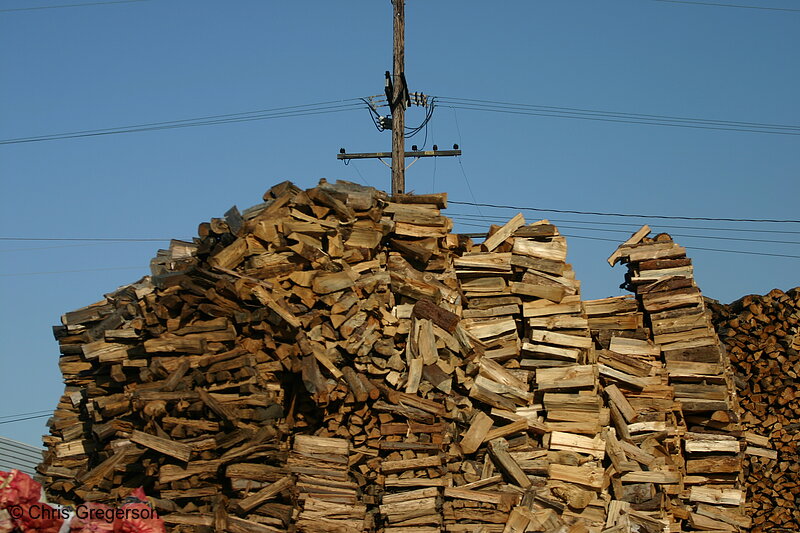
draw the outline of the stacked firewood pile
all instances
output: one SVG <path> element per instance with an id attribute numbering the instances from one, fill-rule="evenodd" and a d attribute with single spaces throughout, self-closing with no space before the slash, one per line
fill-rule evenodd
<path id="1" fill-rule="evenodd" d="M 800 399 L 800 387 L 798 380 L 800 373 L 800 287 L 784 292 L 776 289 L 764 296 L 748 295 L 726 306 L 712 301 L 710 306 L 720 338 L 726 347 L 733 365 L 743 413 L 742 421 L 748 443 L 748 454 L 745 461 L 746 480 L 749 491 L 748 509 L 753 518 L 753 532 L 786 531 L 800 531 L 798 512 L 800 505 Z"/>
<path id="2" fill-rule="evenodd" d="M 644 227 L 611 257 L 627 263 L 633 296 L 581 301 L 580 284 L 566 259 L 566 240 L 547 220 L 528 224 L 520 214 L 502 226 L 493 226 L 481 244 L 451 233 L 452 222 L 442 214 L 447 195 L 389 197 L 369 187 L 323 183 L 305 192 L 287 182 L 269 189 L 262 204 L 200 225 L 198 238 L 191 243 L 175 241 L 151 262 L 152 275 L 109 294 L 97 303 L 65 315 L 56 329 L 66 389 L 45 438 L 49 450 L 40 471 L 53 500 L 114 503 L 141 485 L 174 531 L 304 532 L 596 532 L 704 530 L 729 531 L 750 526 L 739 508 L 745 498 L 738 480 L 741 458 L 735 391 L 683 250 L 665 237 L 650 240 Z"/>
<path id="3" fill-rule="evenodd" d="M 732 527 L 749 528 L 752 524 L 751 518 L 741 512 L 745 499 L 742 470 L 746 449 L 739 417 L 738 401 L 729 360 L 717 337 L 700 291 L 694 282 L 691 260 L 686 257 L 685 249 L 673 242 L 669 235 L 661 234 L 652 239 L 648 238 L 649 228 L 645 226 L 620 247 L 608 260 L 612 264 L 621 259 L 627 263 L 626 286 L 638 296 L 657 351 L 661 353 L 668 382 L 673 391 L 676 404 L 684 418 L 682 441 L 683 484 L 686 489 L 679 496 L 683 504 L 676 514 L 698 530 L 724 530 Z"/>

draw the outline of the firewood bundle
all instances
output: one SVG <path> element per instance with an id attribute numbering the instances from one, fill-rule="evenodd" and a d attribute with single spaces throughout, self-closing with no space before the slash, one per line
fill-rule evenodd
<path id="1" fill-rule="evenodd" d="M 349 470 L 350 449 L 348 441 L 343 439 L 325 438 L 306 435 L 297 435 L 294 440 L 292 452 L 289 456 L 287 465 L 290 472 L 297 476 L 296 484 L 298 507 L 295 511 L 297 528 L 302 531 L 315 532 L 326 532 L 359 533 L 365 529 L 366 505 L 359 501 L 357 484 L 350 479 Z"/>
<path id="2" fill-rule="evenodd" d="M 628 263 L 632 296 L 582 302 L 579 283 L 566 259 L 566 239 L 547 220 L 527 224 L 521 214 L 490 230 L 483 244 L 451 233 L 452 222 L 442 214 L 447 195 L 393 196 L 350 183 L 322 183 L 304 191 L 285 181 L 266 192 L 263 204 L 202 224 L 194 242 L 174 241 L 151 262 L 152 275 L 105 296 L 100 302 L 65 315 L 56 331 L 66 389 L 45 438 L 49 450 L 40 471 L 53 500 L 115 502 L 142 485 L 174 531 L 225 531 L 252 533 L 283 531 L 466 533 L 719 530 L 746 528 L 750 520 L 738 508 L 745 499 L 738 480 L 741 458 L 735 391 L 682 248 L 663 237 L 650 240 L 644 227 L 611 257 Z"/>
<path id="3" fill-rule="evenodd" d="M 753 532 L 786 531 L 800 531 L 797 508 L 800 504 L 800 388 L 798 381 L 800 367 L 800 287 L 785 292 L 775 289 L 765 296 L 749 295 L 725 306 L 712 301 L 710 308 L 714 315 L 714 322 L 720 337 L 727 349 L 734 368 L 747 444 L 745 461 L 746 481 L 749 499 L 747 507 L 753 518 Z"/>

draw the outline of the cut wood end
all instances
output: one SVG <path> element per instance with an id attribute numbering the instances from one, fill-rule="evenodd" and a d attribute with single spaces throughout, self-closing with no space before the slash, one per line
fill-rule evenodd
<path id="1" fill-rule="evenodd" d="M 610 266 L 614 266 L 623 257 L 623 247 L 632 246 L 638 244 L 651 232 L 651 228 L 645 224 L 615 250 L 607 260 Z"/>

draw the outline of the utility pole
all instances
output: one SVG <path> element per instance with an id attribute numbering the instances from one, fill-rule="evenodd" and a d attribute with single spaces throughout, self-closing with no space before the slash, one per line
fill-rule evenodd
<path id="1" fill-rule="evenodd" d="M 393 90 L 391 106 L 392 118 L 392 194 L 403 194 L 405 190 L 405 178 L 404 115 L 406 103 L 405 94 L 407 90 L 405 86 L 404 63 L 404 6 L 405 0 L 392 0 L 393 8 Z"/>
<path id="2" fill-rule="evenodd" d="M 406 158 L 416 158 L 407 166 L 409 167 L 421 158 L 434 157 L 458 156 L 462 153 L 457 144 L 453 144 L 453 150 L 439 150 L 437 145 L 433 143 L 433 150 L 418 150 L 417 145 L 412 145 L 412 151 L 405 152 L 405 108 L 411 104 L 425 107 L 430 105 L 425 121 L 418 127 L 411 130 L 414 135 L 429 121 L 433 111 L 433 97 L 428 105 L 428 96 L 418 92 L 410 95 L 404 71 L 404 47 L 405 43 L 404 32 L 405 27 L 404 12 L 405 0 L 391 0 L 393 7 L 393 74 L 385 70 L 385 83 L 384 92 L 392 117 L 380 116 L 371 96 L 368 104 L 374 116 L 375 125 L 381 132 L 389 129 L 388 123 L 391 122 L 392 138 L 391 152 L 347 153 L 344 148 L 340 148 L 337 159 L 347 162 L 356 159 L 377 159 L 391 169 L 391 191 L 393 195 L 405 195 L 405 182 Z M 383 160 L 391 157 L 391 166 Z"/>

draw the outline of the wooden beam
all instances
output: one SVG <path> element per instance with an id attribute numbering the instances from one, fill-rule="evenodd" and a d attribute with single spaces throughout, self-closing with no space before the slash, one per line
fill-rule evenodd
<path id="1" fill-rule="evenodd" d="M 404 35 L 405 25 L 404 8 L 405 0 L 393 0 L 393 92 L 390 107 L 392 115 L 392 194 L 401 194 L 405 192 L 405 149 L 404 145 L 405 137 L 404 114 L 406 105 L 405 96 L 407 89 L 405 85 L 404 62 L 404 49 L 405 43 Z"/>
<path id="2" fill-rule="evenodd" d="M 437 150 L 415 151 L 408 151 L 404 152 L 405 157 L 421 158 L 426 157 L 437 157 L 458 156 L 462 155 L 462 151 L 460 149 L 456 150 Z M 346 153 L 342 154 L 342 153 L 337 154 L 337 159 L 341 160 L 358 159 L 380 159 L 393 157 L 391 152 L 374 152 L 372 153 L 354 153 L 350 154 Z"/>

